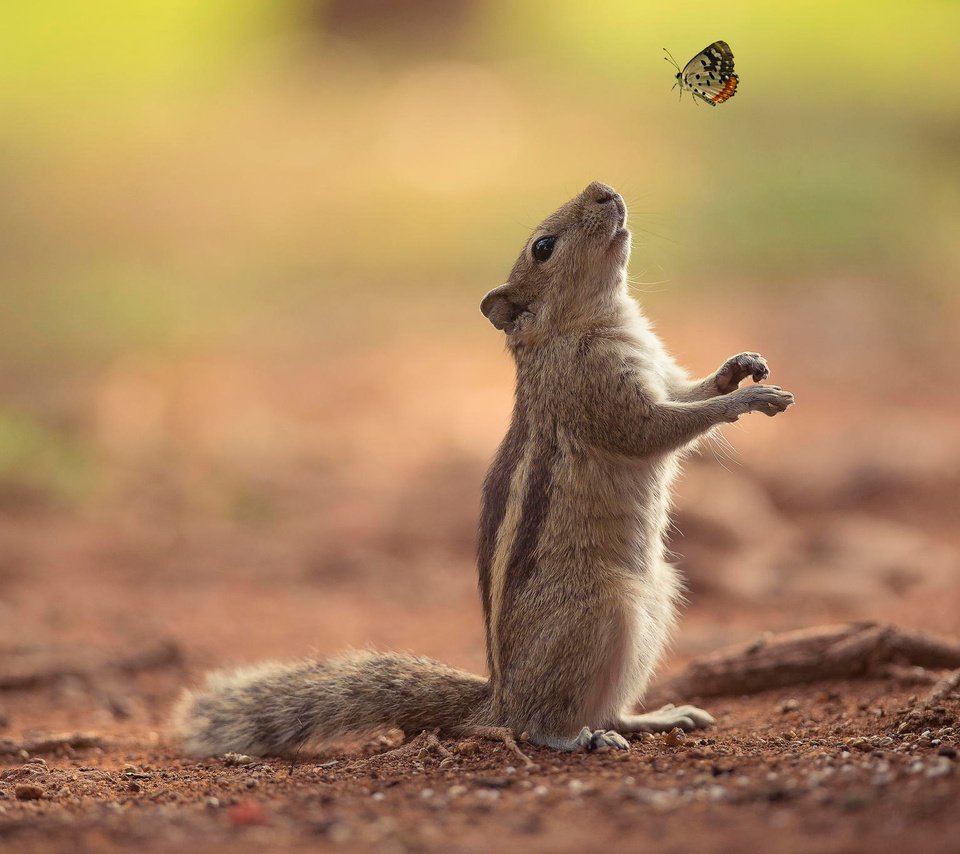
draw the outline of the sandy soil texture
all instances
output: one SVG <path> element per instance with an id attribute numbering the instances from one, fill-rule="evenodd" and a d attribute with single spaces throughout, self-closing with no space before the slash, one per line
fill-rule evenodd
<path id="1" fill-rule="evenodd" d="M 480 335 L 459 346 L 402 342 L 310 364 L 244 365 L 211 360 L 158 369 L 123 363 L 103 373 L 83 417 L 104 450 L 106 473 L 97 501 L 69 510 L 30 490 L 3 493 L 0 523 L 0 849 L 14 851 L 187 850 L 536 850 L 779 851 L 956 850 L 960 810 L 960 696 L 921 708 L 935 673 L 811 684 L 699 701 L 717 717 L 716 728 L 682 738 L 658 735 L 635 739 L 629 752 L 559 755 L 526 745 L 535 767 L 526 769 L 498 743 L 446 741 L 447 756 L 419 740 L 400 748 L 398 733 L 303 752 L 296 760 L 184 759 L 166 723 L 177 694 L 210 667 L 364 644 L 414 651 L 482 672 L 484 655 L 472 556 L 480 480 L 504 425 L 510 399 L 510 367 Z M 790 329 L 772 343 L 781 358 L 773 373 L 800 401 L 785 419 L 751 419 L 726 434 L 732 448 L 711 444 L 689 464 L 679 487 L 674 548 L 690 598 L 662 679 L 675 674 L 693 657 L 773 631 L 850 620 L 870 619 L 960 636 L 960 428 L 958 401 L 925 395 L 924 372 L 889 349 L 847 364 L 835 353 L 829 369 L 843 376 L 869 363 L 873 372 L 860 387 L 824 386 L 818 356 Z M 687 316 L 685 360 L 705 368 L 724 355 L 728 338 L 768 351 L 770 343 L 726 327 L 720 342 Z"/>

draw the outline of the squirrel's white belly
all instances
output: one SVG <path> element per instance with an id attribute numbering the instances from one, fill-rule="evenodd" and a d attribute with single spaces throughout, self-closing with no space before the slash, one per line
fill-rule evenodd
<path id="1" fill-rule="evenodd" d="M 571 476 L 580 486 L 578 510 L 581 541 L 593 544 L 593 553 L 588 556 L 595 581 L 618 606 L 619 630 L 606 659 L 610 664 L 598 677 L 606 684 L 594 686 L 595 707 L 589 711 L 592 726 L 610 725 L 617 714 L 630 710 L 643 693 L 665 649 L 675 621 L 676 604 L 681 586 L 677 572 L 664 558 L 664 537 L 668 522 L 670 484 L 678 469 L 676 454 L 649 460 L 632 460 L 598 454 Z"/>

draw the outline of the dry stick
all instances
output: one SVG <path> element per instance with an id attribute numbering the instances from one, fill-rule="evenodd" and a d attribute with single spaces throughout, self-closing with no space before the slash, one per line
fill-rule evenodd
<path id="1" fill-rule="evenodd" d="M 903 631 L 893 626 L 870 623 L 853 623 L 844 625 L 821 626 L 764 637 L 753 643 L 726 649 L 692 661 L 684 671 L 668 683 L 660 693 L 699 697 L 756 693 L 768 689 L 831 679 L 846 679 L 882 675 L 890 664 L 907 664 L 933 669 L 960 668 L 960 644 L 923 633 Z"/>
<path id="2" fill-rule="evenodd" d="M 3 672 L 0 660 L 0 691 L 22 690 L 51 684 L 66 678 L 90 679 L 100 672 L 119 672 L 128 674 L 170 666 L 179 666 L 184 659 L 178 645 L 171 641 L 165 641 L 156 645 L 137 650 L 127 654 L 111 658 L 97 657 L 87 660 L 77 657 L 53 658 L 30 670 Z"/>
<path id="3" fill-rule="evenodd" d="M 957 669 L 937 683 L 925 700 L 923 704 L 925 708 L 937 705 L 947 698 L 956 691 L 960 690 L 960 669 Z"/>
<path id="4" fill-rule="evenodd" d="M 473 726 L 463 730 L 462 735 L 466 737 L 476 737 L 501 742 L 508 750 L 512 752 L 523 762 L 526 767 L 532 767 L 534 763 L 522 751 L 517 744 L 513 732 L 507 727 L 485 726 Z"/>
<path id="5" fill-rule="evenodd" d="M 358 765 L 375 766 L 391 758 L 404 758 L 413 753 L 415 749 L 423 750 L 432 749 L 439 753 L 443 759 L 452 754 L 440 743 L 436 733 L 424 730 L 420 734 L 401 745 L 384 752 L 357 760 L 349 767 L 354 767 Z"/>
<path id="6" fill-rule="evenodd" d="M 106 743 L 101 737 L 90 733 L 64 733 L 16 742 L 6 739 L 0 740 L 0 756 L 17 755 L 24 751 L 31 755 L 51 753 L 63 748 L 84 749 L 105 747 Z"/>

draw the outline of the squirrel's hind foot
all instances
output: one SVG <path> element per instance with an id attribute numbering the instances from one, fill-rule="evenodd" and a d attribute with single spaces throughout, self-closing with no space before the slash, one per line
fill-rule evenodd
<path id="1" fill-rule="evenodd" d="M 557 750 L 570 752 L 580 750 L 592 751 L 612 749 L 623 750 L 629 750 L 629 745 L 626 739 L 615 730 L 592 730 L 585 726 L 578 735 L 572 738 L 551 736 L 530 737 L 531 742 Z"/>
<path id="2" fill-rule="evenodd" d="M 677 726 L 685 731 L 708 727 L 716 721 L 708 712 L 692 705 L 675 706 L 671 704 L 667 704 L 656 711 L 637 715 L 623 715 L 617 723 L 617 728 L 627 732 L 668 732 Z"/>

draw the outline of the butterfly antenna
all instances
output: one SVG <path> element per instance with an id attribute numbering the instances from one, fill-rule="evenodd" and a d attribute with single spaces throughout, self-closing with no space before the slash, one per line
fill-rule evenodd
<path id="1" fill-rule="evenodd" d="M 679 65 L 667 49 L 662 48 L 666 55 L 664 59 L 671 63 L 679 72 L 681 70 Z"/>

